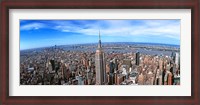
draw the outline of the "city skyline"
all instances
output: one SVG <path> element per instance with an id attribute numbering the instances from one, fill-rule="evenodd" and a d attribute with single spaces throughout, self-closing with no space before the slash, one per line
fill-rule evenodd
<path id="1" fill-rule="evenodd" d="M 98 46 L 93 44 L 72 46 L 60 47 L 55 46 L 48 48 L 43 48 L 39 50 L 35 49 L 36 50 L 22 51 L 20 54 L 20 84 L 23 85 L 180 85 L 180 48 L 173 46 L 155 46 L 132 44 L 123 43 L 119 44 L 109 44 L 102 46 L 101 39 L 101 34 L 99 29 L 98 40 Z M 93 51 L 89 49 L 94 49 L 97 51 Z"/>
<path id="2" fill-rule="evenodd" d="M 52 46 L 53 45 L 60 45 L 75 44 L 96 43 L 98 38 L 98 31 L 101 30 L 101 37 L 104 42 L 135 42 L 154 43 L 169 44 L 176 45 L 180 45 L 180 20 L 20 20 L 20 50 L 35 48 Z"/>

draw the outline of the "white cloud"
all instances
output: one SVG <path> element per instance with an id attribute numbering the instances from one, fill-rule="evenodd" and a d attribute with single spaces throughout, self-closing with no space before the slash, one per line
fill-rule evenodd
<path id="1" fill-rule="evenodd" d="M 136 36 L 140 36 L 138 35 L 145 36 L 150 36 L 148 35 L 154 36 L 169 37 L 167 38 L 179 39 L 180 41 L 180 21 L 176 20 L 97 20 L 99 21 L 91 20 L 86 21 L 84 20 L 76 20 L 72 21 L 64 20 L 55 20 L 53 21 L 48 21 L 40 23 L 33 23 L 22 26 L 21 27 L 22 30 L 27 30 L 44 28 L 48 28 L 56 30 L 63 32 L 68 32 L 77 33 L 85 35 L 98 35 L 99 29 L 101 30 L 101 34 L 105 36 L 131 36 L 129 35 Z"/>
<path id="2" fill-rule="evenodd" d="M 22 25 L 20 29 L 23 30 L 35 30 L 46 27 L 46 25 L 42 23 L 28 23 L 30 24 Z"/>
<path id="3" fill-rule="evenodd" d="M 95 23 L 80 24 L 83 26 L 77 26 L 73 24 L 70 23 L 62 24 L 63 25 L 58 27 L 60 28 L 55 28 L 63 32 L 73 32 L 82 34 L 87 35 L 98 35 L 99 28 L 101 30 L 101 34 L 107 36 L 121 36 L 134 35 L 132 36 L 139 35 L 153 35 L 157 36 L 162 35 L 162 37 L 168 37 L 178 39 L 180 39 L 180 26 L 179 22 L 175 21 L 167 20 L 141 20 L 139 24 L 138 23 L 134 23 L 134 21 L 126 20 L 117 20 L 119 21 L 111 20 L 101 20 L 103 21 L 98 21 Z M 85 28 L 86 27 L 88 28 Z"/>

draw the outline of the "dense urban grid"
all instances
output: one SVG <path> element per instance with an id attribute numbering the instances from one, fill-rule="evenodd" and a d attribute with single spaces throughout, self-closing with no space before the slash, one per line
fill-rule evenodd
<path id="1" fill-rule="evenodd" d="M 23 85 L 180 85 L 180 47 L 175 45 L 156 44 L 134 43 L 125 42 L 101 43 L 100 34 L 99 32 L 99 40 L 98 44 L 87 44 L 67 45 L 57 46 L 42 48 L 35 49 L 25 50 L 20 51 L 20 84 Z"/>

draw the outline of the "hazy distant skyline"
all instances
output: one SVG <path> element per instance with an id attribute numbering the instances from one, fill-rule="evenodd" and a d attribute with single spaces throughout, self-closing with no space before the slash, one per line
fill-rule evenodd
<path id="1" fill-rule="evenodd" d="M 55 45 L 80 44 L 89 43 L 97 43 L 98 39 L 99 29 L 101 33 L 101 38 L 102 42 L 136 42 L 153 43 L 172 44 L 176 45 L 180 45 L 180 20 L 176 19 L 177 20 L 20 20 L 20 50 L 27 49 L 50 46 Z"/>

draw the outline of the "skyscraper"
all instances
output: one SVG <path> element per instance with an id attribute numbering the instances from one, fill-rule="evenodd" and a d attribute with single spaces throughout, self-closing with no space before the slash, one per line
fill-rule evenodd
<path id="1" fill-rule="evenodd" d="M 95 61 L 96 75 L 96 85 L 102 85 L 107 83 L 106 75 L 106 71 L 105 58 L 105 54 L 102 49 L 100 35 L 100 30 L 99 33 L 99 40 L 98 47 L 96 51 L 95 57 Z"/>
<path id="2" fill-rule="evenodd" d="M 114 71 L 117 71 L 118 69 L 118 65 L 119 65 L 116 58 L 113 59 L 114 63 Z"/>
<path id="3" fill-rule="evenodd" d="M 180 65 L 180 58 L 179 53 L 175 53 L 175 63 L 177 67 Z"/>
<path id="4" fill-rule="evenodd" d="M 136 65 L 139 65 L 140 55 L 140 53 L 138 51 L 136 54 Z"/>
<path id="5" fill-rule="evenodd" d="M 114 65 L 115 66 L 113 62 L 114 61 L 110 61 L 110 66 L 109 64 L 110 68 L 110 74 L 113 74 L 114 72 L 114 67 L 115 69 Z"/>

